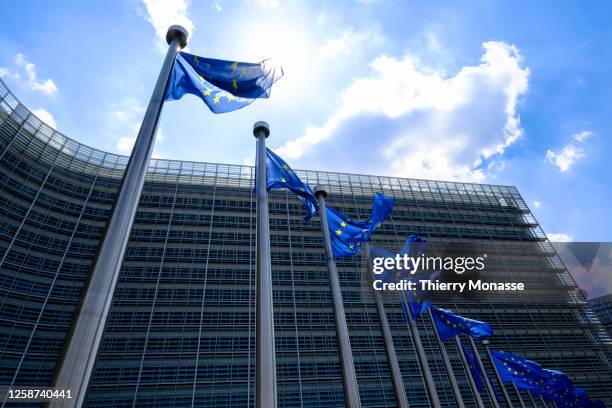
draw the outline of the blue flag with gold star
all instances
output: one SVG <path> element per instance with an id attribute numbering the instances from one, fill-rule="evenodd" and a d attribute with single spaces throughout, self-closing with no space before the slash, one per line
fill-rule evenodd
<path id="1" fill-rule="evenodd" d="M 304 218 L 304 222 L 308 221 L 312 216 L 318 212 L 318 203 L 311 188 L 301 180 L 293 170 L 288 166 L 286 162 L 268 148 L 266 148 L 266 168 L 267 190 L 282 188 L 286 188 L 299 196 L 307 213 Z"/>
<path id="2" fill-rule="evenodd" d="M 543 398 L 548 400 L 560 398 L 562 394 L 564 394 L 566 390 L 573 388 L 573 383 L 564 373 L 552 370 L 544 369 L 544 372 L 550 376 L 547 380 L 539 379 L 536 384 L 521 384 L 516 387 L 528 389 L 533 396 L 542 396 Z"/>
<path id="3" fill-rule="evenodd" d="M 551 373 L 542 368 L 539 364 L 517 355 L 499 351 L 491 350 L 491 354 L 493 362 L 503 382 L 514 382 L 517 387 L 524 389 L 537 390 L 552 383 L 552 378 Z"/>
<path id="4" fill-rule="evenodd" d="M 357 253 L 361 248 L 361 244 L 367 242 L 374 231 L 380 226 L 382 222 L 392 211 L 394 204 L 393 199 L 377 191 L 373 200 L 371 216 L 367 221 L 353 221 L 329 205 L 326 206 L 326 211 L 333 255 L 336 257 L 342 257 L 351 255 Z"/>
<path id="5" fill-rule="evenodd" d="M 429 307 L 431 306 L 432 302 L 428 301 L 410 301 L 406 302 L 402 301 L 401 304 L 403 315 L 406 322 L 409 321 L 407 313 L 410 311 L 412 315 L 414 320 L 417 320 L 420 315 L 426 312 Z M 410 291 L 412 295 L 415 292 Z"/>
<path id="6" fill-rule="evenodd" d="M 452 312 L 435 306 L 431 306 L 432 314 L 441 339 L 445 341 L 460 334 L 465 333 L 475 338 L 482 339 L 489 337 L 493 334 L 493 330 L 488 323 L 463 317 Z"/>
<path id="7" fill-rule="evenodd" d="M 474 380 L 474 382 L 479 392 L 482 392 L 484 389 L 484 383 L 483 374 L 473 352 L 460 341 L 460 344 L 466 358 L 470 372 Z"/>
<path id="8" fill-rule="evenodd" d="M 256 63 L 234 62 L 200 57 L 184 52 L 178 52 L 170 77 L 165 97 L 165 101 L 179 100 L 187 93 L 195 95 L 204 101 L 213 113 L 224 113 L 239 109 L 251 103 L 258 98 L 268 98 L 273 84 L 283 75 L 282 68 L 276 66 L 267 61 Z"/>

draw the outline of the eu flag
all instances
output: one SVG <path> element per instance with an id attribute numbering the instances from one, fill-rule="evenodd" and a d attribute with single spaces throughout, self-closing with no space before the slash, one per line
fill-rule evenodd
<path id="1" fill-rule="evenodd" d="M 573 386 L 573 382 L 569 379 L 565 373 L 556 370 L 544 369 L 544 372 L 549 375 L 549 382 L 554 388 L 559 389 L 563 389 L 568 388 Z"/>
<path id="2" fill-rule="evenodd" d="M 374 231 L 380 226 L 382 221 L 391 213 L 394 203 L 393 199 L 377 191 L 373 200 L 371 216 L 367 221 L 352 221 L 343 214 L 327 204 L 326 211 L 333 255 L 336 257 L 342 257 L 351 255 L 358 252 L 361 248 L 361 244 L 367 242 Z"/>
<path id="3" fill-rule="evenodd" d="M 409 301 L 407 302 L 402 302 L 401 304 L 405 320 L 408 321 L 407 313 L 409 309 L 412 315 L 415 320 L 422 314 L 426 312 L 429 307 L 431 306 L 432 302 L 428 301 Z M 415 296 L 414 291 L 411 291 L 411 294 Z"/>
<path id="4" fill-rule="evenodd" d="M 299 196 L 305 208 L 307 213 L 304 218 L 304 222 L 308 221 L 312 216 L 318 212 L 318 204 L 312 189 L 300 179 L 294 171 L 288 166 L 286 162 L 268 148 L 266 148 L 266 166 L 267 190 L 282 188 L 286 188 Z"/>
<path id="5" fill-rule="evenodd" d="M 491 350 L 491 355 L 496 368 L 503 382 L 514 382 L 518 388 L 533 390 L 538 390 L 542 387 L 547 387 L 551 382 L 551 374 L 544 369 L 537 363 L 514 354 Z"/>
<path id="6" fill-rule="evenodd" d="M 394 258 L 397 254 L 406 255 L 411 260 L 420 256 L 424 253 L 428 245 L 428 242 L 416 235 L 410 235 L 405 241 L 399 252 L 395 252 L 379 247 L 372 247 L 370 253 L 371 262 L 376 258 Z M 389 267 L 382 265 L 383 271 L 378 274 L 379 277 L 383 282 L 392 283 L 400 282 L 402 280 L 406 280 L 431 279 L 429 275 L 425 276 L 421 275 L 413 275 L 414 266 L 413 262 L 409 261 L 406 268 L 397 269 L 395 263 Z"/>
<path id="7" fill-rule="evenodd" d="M 269 97 L 271 86 L 283 75 L 282 68 L 278 68 L 266 61 L 259 63 L 234 62 L 200 57 L 180 51 L 177 55 L 166 92 L 165 101 L 180 100 L 185 94 L 189 93 L 197 96 L 205 102 L 213 113 L 223 113 L 239 109 L 251 103 L 256 99 Z"/>
<path id="8" fill-rule="evenodd" d="M 466 358 L 470 372 L 474 380 L 476 386 L 480 393 L 485 389 L 484 388 L 483 374 L 477 361 L 476 358 L 470 349 L 467 347 L 460 340 L 460 344 Z"/>
<path id="9" fill-rule="evenodd" d="M 562 407 L 584 407 L 589 405 L 590 399 L 585 389 L 576 387 L 569 389 L 562 393 L 562 397 L 559 402 Z"/>
<path id="10" fill-rule="evenodd" d="M 537 387 L 535 389 L 530 385 L 529 387 L 530 391 L 533 396 L 541 396 L 545 399 L 550 400 L 563 400 L 563 395 L 566 395 L 573 388 L 573 384 L 566 374 L 560 371 L 544 369 L 545 374 L 549 376 L 547 380 L 543 381 L 542 380 L 538 381 Z M 521 387 L 525 389 L 525 386 Z"/>
<path id="11" fill-rule="evenodd" d="M 460 334 L 465 333 L 475 338 L 482 339 L 489 337 L 493 334 L 493 330 L 488 323 L 463 317 L 452 312 L 435 306 L 431 306 L 431 309 L 434 320 L 442 341 L 445 341 Z"/>
<path id="12" fill-rule="evenodd" d="M 403 280 L 414 281 L 416 282 L 421 279 L 427 279 L 431 280 L 439 277 L 439 271 L 435 271 L 427 274 L 416 275 L 410 274 L 414 267 L 413 263 L 409 262 L 406 268 L 397 269 L 395 264 L 389 267 L 382 265 L 383 271 L 377 274 L 379 279 L 388 283 L 395 283 Z M 411 291 L 406 291 L 406 302 L 402 301 L 401 303 L 404 313 L 404 317 L 408 322 L 408 317 L 405 313 L 410 310 L 414 319 L 417 319 L 432 303 L 428 301 L 424 301 L 426 294 L 417 283 L 416 289 Z M 410 235 L 405 241 L 399 252 L 400 255 L 406 255 L 411 259 L 421 256 L 425 251 L 428 245 L 427 241 L 416 235 Z M 370 250 L 370 256 L 369 263 L 371 264 L 375 258 L 394 258 L 397 253 L 380 247 L 372 247 Z"/>
<path id="13" fill-rule="evenodd" d="M 420 287 L 418 281 L 423 280 L 435 280 L 439 275 L 439 271 L 436 271 L 419 275 L 410 275 L 409 280 L 417 282 L 416 289 L 407 293 L 408 303 L 408 307 L 412 314 L 415 320 L 431 306 L 432 302 L 430 301 L 425 301 L 426 294 Z M 406 239 L 400 251 L 402 255 L 406 254 L 412 259 L 416 258 L 423 255 L 429 244 L 427 240 L 423 239 L 417 235 L 412 234 Z M 410 264 L 408 270 L 412 271 L 415 269 L 413 264 Z"/>

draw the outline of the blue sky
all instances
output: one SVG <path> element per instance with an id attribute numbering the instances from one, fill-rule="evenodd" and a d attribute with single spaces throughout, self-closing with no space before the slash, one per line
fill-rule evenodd
<path id="1" fill-rule="evenodd" d="M 426 6 L 423 2 L 370 0 L 334 2 L 265 0 L 223 1 L 164 1 L 80 2 L 75 0 L 54 2 L 24 1 L 3 8 L 3 23 L 0 27 L 0 76 L 26 105 L 68 136 L 101 149 L 128 154 L 161 64 L 164 44 L 160 37 L 170 23 L 179 22 L 192 31 L 187 51 L 207 57 L 256 62 L 268 57 L 282 62 L 286 74 L 275 86 L 270 97 L 237 112 L 213 116 L 197 98 L 188 95 L 180 101 L 165 104 L 160 135 L 154 155 L 158 157 L 230 163 L 252 163 L 255 149 L 250 127 L 257 119 L 270 122 L 272 133 L 268 143 L 294 167 L 410 177 L 516 185 L 551 238 L 581 241 L 612 241 L 610 213 L 612 167 L 608 156 L 612 149 L 610 133 L 612 73 L 612 6 L 609 2 L 441 1 Z"/>

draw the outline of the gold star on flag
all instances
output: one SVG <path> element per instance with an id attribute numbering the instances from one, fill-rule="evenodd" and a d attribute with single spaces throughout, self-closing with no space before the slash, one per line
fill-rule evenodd
<path id="1" fill-rule="evenodd" d="M 198 56 L 194 56 L 194 60 L 197 67 L 199 64 L 199 58 Z"/>
<path id="2" fill-rule="evenodd" d="M 215 96 L 213 100 L 213 103 L 216 104 L 220 102 L 220 94 L 218 94 L 216 95 Z"/>
<path id="3" fill-rule="evenodd" d="M 284 184 L 286 181 L 286 179 L 285 178 L 281 178 L 281 180 Z"/>
<path id="4" fill-rule="evenodd" d="M 204 78 L 201 74 L 199 77 L 200 82 L 203 84 L 204 82 Z"/>
<path id="5" fill-rule="evenodd" d="M 206 89 L 202 91 L 203 95 L 208 96 L 212 95 L 211 94 L 211 90 L 210 89 Z"/>
<path id="6" fill-rule="evenodd" d="M 228 101 L 231 101 L 235 99 L 235 97 L 231 94 L 227 94 L 227 96 L 226 96 Z"/>
<path id="7" fill-rule="evenodd" d="M 238 64 L 237 62 L 234 62 L 229 66 L 233 69 L 231 70 L 235 70 L 237 68 Z"/>
<path id="8" fill-rule="evenodd" d="M 336 229 L 336 234 L 340 236 L 342 232 L 341 231 L 339 228 L 337 231 Z"/>
<path id="9" fill-rule="evenodd" d="M 238 88 L 237 80 L 235 78 L 232 82 L 233 87 L 236 91 Z"/>
<path id="10" fill-rule="evenodd" d="M 346 228 L 346 222 L 342 221 L 340 224 L 340 226 L 344 228 L 345 226 Z"/>

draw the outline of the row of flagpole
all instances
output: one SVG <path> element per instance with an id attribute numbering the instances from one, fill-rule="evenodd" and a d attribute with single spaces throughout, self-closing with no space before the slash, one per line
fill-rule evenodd
<path id="1" fill-rule="evenodd" d="M 171 26 L 167 35 L 169 47 L 125 172 L 82 300 L 54 381 L 56 388 L 71 389 L 74 396 L 71 400 L 52 400 L 50 407 L 80 407 L 83 403 L 104 329 L 147 170 L 164 100 L 178 100 L 187 92 L 200 97 L 215 114 L 242 108 L 258 97 L 267 97 L 269 88 L 277 78 L 256 64 L 206 59 L 177 51 L 187 44 L 187 32 L 181 26 Z M 361 243 L 367 244 L 371 234 L 391 211 L 393 200 L 377 192 L 372 205 L 372 215 L 367 222 L 354 222 L 327 205 L 325 200 L 327 193 L 322 186 L 312 192 L 282 160 L 266 148 L 266 139 L 271 132 L 266 122 L 256 122 L 253 133 L 257 140 L 256 185 L 257 218 L 256 235 L 256 347 L 255 402 L 257 408 L 277 408 L 277 383 L 275 357 L 274 320 L 268 200 L 268 190 L 272 188 L 288 188 L 300 197 L 308 213 L 306 220 L 319 212 L 327 264 L 346 407 L 357 408 L 361 405 L 335 256 L 346 256 L 359 252 Z M 467 335 L 475 360 L 459 339 L 458 335 L 453 335 L 477 407 L 484 407 L 477 382 L 472 373 L 475 363 L 481 372 L 488 396 L 494 408 L 500 407 L 472 335 Z M 430 405 L 435 408 L 441 406 L 417 324 L 406 295 L 402 292 L 402 304 Z M 408 402 L 381 294 L 375 292 L 374 296 L 398 407 L 408 407 Z M 427 308 L 456 405 L 461 408 L 465 406 L 432 310 Z M 512 404 L 487 343 L 483 343 L 507 405 Z M 523 408 L 524 404 L 516 384 L 511 383 Z M 534 408 L 536 403 L 528 389 L 527 394 Z M 275 167 L 268 168 L 269 160 L 275 160 Z M 338 228 L 331 233 L 331 224 Z M 211 65 L 215 75 L 210 74 Z"/>
<path id="2" fill-rule="evenodd" d="M 313 192 L 319 204 L 319 213 L 326 257 L 338 345 L 340 366 L 341 368 L 346 407 L 361 407 L 352 355 L 342 296 L 335 259 L 332 248 L 325 201 L 327 192 L 323 186 L 317 186 Z M 396 400 L 398 407 L 409 407 L 408 401 L 384 305 L 380 292 L 373 290 L 373 297 L 377 312 Z M 405 314 L 412 341 L 417 355 L 417 359 L 427 393 L 430 406 L 437 408 L 441 405 L 425 351 L 423 347 L 417 325 L 412 313 L 408 310 Z M 431 318 L 434 335 L 441 354 L 457 407 L 465 407 L 445 346 L 441 340 L 429 308 L 428 313 Z M 257 195 L 258 205 L 267 208 L 267 192 L 263 194 L 267 165 L 261 161 L 265 154 L 261 142 L 264 138 L 259 137 L 257 172 L 258 176 L 257 187 Z M 484 408 L 484 403 L 477 388 L 459 339 L 455 336 L 459 353 L 476 403 L 479 408 Z M 489 398 L 494 408 L 500 408 L 493 387 L 487 376 L 483 375 Z M 480 371 L 486 373 L 485 368 L 473 339 L 468 336 L 470 345 L 474 352 Z M 512 403 L 503 383 L 499 380 L 508 406 L 512 408 Z M 264 246 L 258 246 L 258 257 L 266 258 L 266 254 L 259 254 Z M 365 243 L 365 256 L 369 256 L 369 244 Z M 409 303 L 402 291 L 404 305 Z M 482 343 L 488 352 L 486 340 Z M 257 232 L 265 230 L 259 227 Z M 520 400 L 520 394 L 517 389 L 517 395 Z M 265 204 L 259 201 L 265 199 Z"/>
<path id="3" fill-rule="evenodd" d="M 258 149 L 259 155 L 257 173 L 260 178 L 256 186 L 261 190 L 263 185 L 262 178 L 267 177 L 267 188 L 286 188 L 299 195 L 309 215 L 305 219 L 317 212 L 308 201 L 309 195 L 317 199 L 330 285 L 337 337 L 346 407 L 360 407 L 359 395 L 352 356 L 349 337 L 335 257 L 351 255 L 359 251 L 359 243 L 363 241 L 368 262 L 368 281 L 372 281 L 369 268 L 370 246 L 368 242 L 371 233 L 391 211 L 393 200 L 377 192 L 372 205 L 372 213 L 368 222 L 354 222 L 326 205 L 325 199 L 328 193 L 319 185 L 313 193 L 308 186 L 303 183 L 285 162 L 269 150 L 265 151 L 268 162 L 264 163 L 261 159 L 263 154 L 261 144 Z M 489 346 L 488 337 L 494 333 L 487 323 L 461 317 L 439 308 L 435 309 L 437 313 L 445 313 L 468 324 L 465 330 L 453 333 L 445 339 L 441 338 L 438 325 L 429 301 L 424 309 L 421 302 L 409 302 L 405 292 L 401 292 L 401 301 L 410 335 L 416 354 L 430 406 L 437 408 L 441 406 L 436 387 L 421 340 L 416 320 L 425 309 L 431 320 L 433 331 L 445 368 L 457 407 L 465 406 L 443 341 L 453 336 L 476 404 L 480 408 L 485 407 L 480 393 L 483 387 L 477 385 L 474 372 L 484 384 L 490 404 L 495 408 L 500 408 L 499 397 L 493 386 L 473 337 L 479 338 L 495 373 L 495 377 L 502 392 L 503 400 L 508 407 L 512 407 L 513 403 L 501 377 L 498 364 L 495 360 Z M 392 382 L 398 406 L 407 408 L 408 402 L 381 294 L 372 288 L 387 357 Z M 391 207 L 375 215 L 376 209 L 385 199 L 391 201 Z M 471 352 L 466 349 L 458 338 L 461 333 L 467 334 L 468 342 Z M 512 380 L 512 386 L 521 407 L 525 406 L 518 388 Z M 361 232 L 350 234 L 343 238 L 349 226 L 357 229 L 362 228 Z M 525 388 L 533 408 L 537 406 L 529 388 Z M 412 309 L 413 303 L 418 303 L 420 311 L 413 315 Z M 548 406 L 540 393 L 539 398 L 544 407 Z M 333 228 L 328 219 L 331 215 L 335 221 Z M 274 175 L 266 174 L 269 169 Z M 556 406 L 554 400 L 551 405 Z"/>

